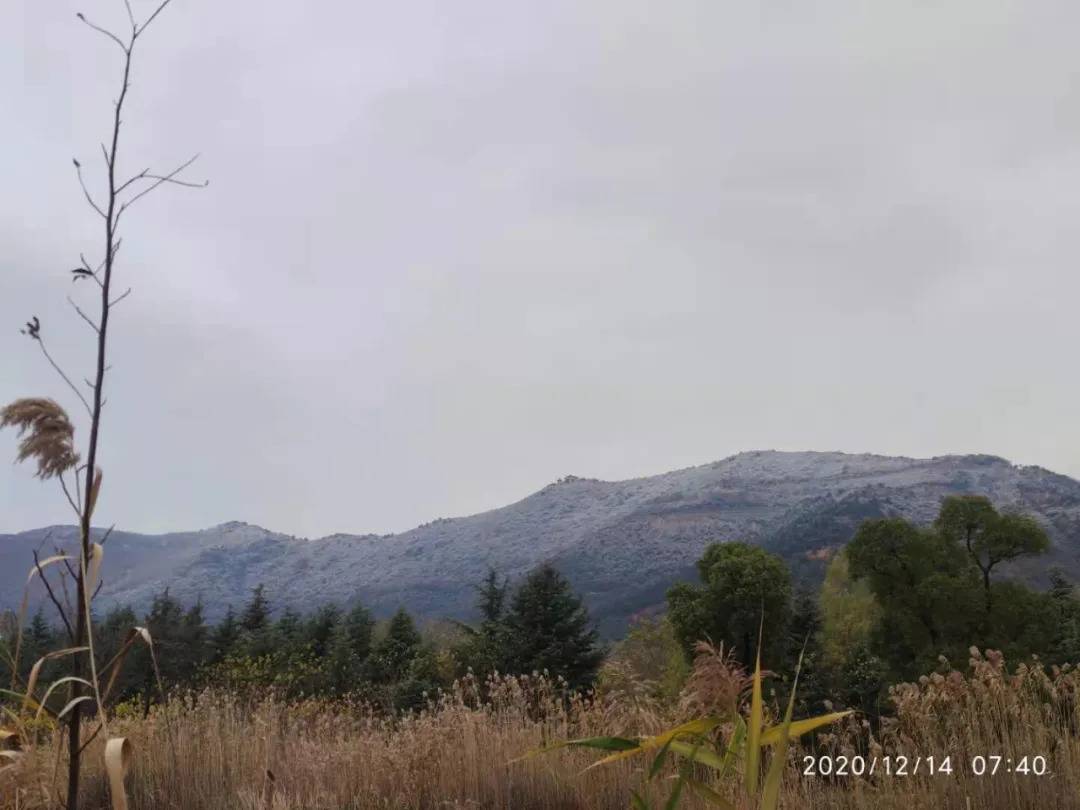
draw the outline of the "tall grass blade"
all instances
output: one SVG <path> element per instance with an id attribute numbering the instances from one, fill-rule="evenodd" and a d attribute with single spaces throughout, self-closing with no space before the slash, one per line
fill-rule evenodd
<path id="1" fill-rule="evenodd" d="M 761 647 L 762 643 L 764 614 L 763 613 L 759 627 L 759 635 L 754 673 L 752 680 L 752 690 L 750 716 L 747 722 L 747 748 L 745 774 L 745 784 L 747 792 L 751 795 L 755 795 L 758 789 L 760 762 L 760 743 L 764 722 L 761 665 Z"/>
<path id="2" fill-rule="evenodd" d="M 109 783 L 112 810 L 127 810 L 128 805 L 124 780 L 128 767 L 131 754 L 131 745 L 125 737 L 110 738 L 106 743 L 104 755 L 105 765 Z"/>
<path id="3" fill-rule="evenodd" d="M 780 734 L 779 740 L 773 745 L 772 760 L 765 780 L 761 804 L 762 810 L 775 810 L 779 800 L 779 794 L 787 759 L 794 704 L 805 648 L 805 644 L 800 654 L 796 667 L 788 703 L 785 713 L 783 723 L 779 730 Z"/>

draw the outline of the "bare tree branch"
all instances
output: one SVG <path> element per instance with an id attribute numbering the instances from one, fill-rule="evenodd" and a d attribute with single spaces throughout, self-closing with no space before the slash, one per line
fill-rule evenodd
<path id="1" fill-rule="evenodd" d="M 93 29 L 113 40 L 125 53 L 129 53 L 129 47 L 113 33 L 93 23 L 86 18 L 84 14 L 78 12 L 75 16 L 80 20 Z"/>
<path id="2" fill-rule="evenodd" d="M 118 194 L 134 183 L 143 179 L 160 181 L 162 183 L 170 183 L 176 185 L 192 188 L 203 188 L 208 185 L 208 181 L 196 182 L 186 181 L 175 179 L 172 175 L 164 176 L 151 173 L 148 167 L 127 180 L 116 189 Z M 185 166 L 193 162 L 199 155 L 195 155 Z M 176 171 L 181 171 L 184 167 L 182 167 Z"/>
<path id="3" fill-rule="evenodd" d="M 169 182 L 181 185 L 186 185 L 192 187 L 204 187 L 208 185 L 208 181 L 198 184 L 189 183 L 175 180 L 175 176 L 195 162 L 200 155 L 197 154 L 168 174 L 163 176 L 156 176 L 155 182 L 135 195 L 127 201 L 121 204 L 115 218 L 118 223 L 121 215 L 139 199 L 157 188 L 163 184 Z M 151 179 L 148 174 L 146 179 Z"/>
<path id="4" fill-rule="evenodd" d="M 137 24 L 134 17 L 129 0 L 124 0 L 124 2 L 127 13 L 132 30 L 132 39 L 137 35 Z"/>
<path id="5" fill-rule="evenodd" d="M 153 21 L 169 3 L 172 0 L 164 0 L 143 24 L 136 29 L 133 35 L 133 39 L 147 29 L 147 28 Z"/>
<path id="6" fill-rule="evenodd" d="M 31 337 L 36 341 L 47 360 L 54 369 L 74 392 L 90 415 L 94 415 L 89 403 L 80 391 L 56 362 L 48 352 L 42 339 L 39 334 Z"/>
<path id="7" fill-rule="evenodd" d="M 75 500 L 72 496 L 63 477 L 62 472 L 58 477 L 62 489 L 68 501 L 77 517 L 81 518 L 81 511 Z"/>
<path id="8" fill-rule="evenodd" d="M 81 318 L 93 328 L 95 332 L 100 332 L 100 328 L 98 326 L 89 316 L 85 314 L 70 296 L 67 296 L 67 300 Z"/>
<path id="9" fill-rule="evenodd" d="M 127 290 L 115 299 L 109 302 L 109 306 L 112 307 L 119 303 L 129 296 L 132 292 L 132 288 L 129 287 Z"/>
<path id="10" fill-rule="evenodd" d="M 50 599 L 57 610 L 66 628 L 70 638 L 74 640 L 75 634 L 63 607 L 55 595 L 50 584 L 46 578 L 40 563 L 38 551 L 35 549 L 33 553 L 36 569 L 40 579 L 43 583 Z"/>
<path id="11" fill-rule="evenodd" d="M 107 529 L 99 541 L 100 545 L 104 546 L 113 532 L 115 528 L 115 523 Z"/>
<path id="12" fill-rule="evenodd" d="M 85 197 L 90 206 L 103 218 L 107 217 L 105 213 L 97 204 L 93 199 L 84 181 L 81 171 L 81 165 L 77 160 L 73 159 L 73 163 L 76 168 L 77 176 Z"/>

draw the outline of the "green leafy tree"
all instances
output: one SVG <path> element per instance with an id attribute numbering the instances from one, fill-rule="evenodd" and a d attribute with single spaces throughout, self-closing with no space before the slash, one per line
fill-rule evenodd
<path id="1" fill-rule="evenodd" d="M 603 655 L 598 645 L 598 636 L 580 598 L 574 594 L 567 580 L 553 566 L 545 564 L 530 573 L 514 594 L 506 620 L 508 656 L 513 672 L 526 673 L 546 670 L 551 676 L 564 678 L 571 688 L 583 688 L 592 684 Z"/>
<path id="2" fill-rule="evenodd" d="M 1046 654 L 1054 647 L 1051 598 L 1016 582 L 995 582 L 991 577 L 998 564 L 1045 551 L 1049 541 L 1044 531 L 1030 517 L 998 512 L 985 497 L 955 496 L 944 499 L 935 525 L 925 530 L 897 517 L 864 522 L 845 551 L 853 578 L 866 581 L 881 611 L 871 646 L 872 652 L 889 663 L 892 675 L 909 679 L 935 666 L 938 655 L 962 661 L 970 645 L 998 647 L 1011 658 L 1023 658 L 1033 653 Z"/>
<path id="3" fill-rule="evenodd" d="M 651 697 L 670 702 L 676 699 L 690 671 L 690 667 L 668 616 L 658 618 L 640 617 L 633 620 L 625 638 L 617 643 L 606 658 L 598 676 L 598 690 L 605 692 L 632 692 L 644 686 Z"/>
<path id="4" fill-rule="evenodd" d="M 1053 662 L 1059 664 L 1080 662 L 1080 602 L 1077 598 L 1076 589 L 1060 567 L 1055 566 L 1049 571 L 1050 585 L 1048 596 L 1052 610 L 1052 625 L 1055 630 L 1052 656 Z"/>
<path id="5" fill-rule="evenodd" d="M 709 640 L 732 651 L 744 665 L 752 668 L 761 620 L 768 629 L 762 655 L 766 661 L 778 662 L 785 654 L 787 647 L 787 631 L 791 616 L 792 589 L 790 572 L 781 558 L 756 546 L 740 542 L 710 544 L 697 564 L 701 585 L 679 583 L 668 591 L 669 617 L 688 658 L 692 657 L 694 644 L 701 640 Z"/>
<path id="6" fill-rule="evenodd" d="M 949 541 L 964 548 L 969 558 L 979 571 L 983 585 L 985 612 L 989 616 L 993 606 L 993 590 L 991 586 L 991 573 L 999 564 L 1027 556 L 1045 553 L 1050 546 L 1048 535 L 1032 517 L 1015 514 L 998 512 L 987 497 L 966 495 L 948 497 L 943 501 L 935 526 L 936 530 Z"/>
<path id="7" fill-rule="evenodd" d="M 868 646 L 881 617 L 881 610 L 866 579 L 853 579 L 850 574 L 848 556 L 845 551 L 835 556 L 828 566 L 819 596 L 822 625 L 821 630 L 822 662 L 826 669 L 839 670 L 844 664 L 851 650 Z"/>
<path id="8" fill-rule="evenodd" d="M 978 582 L 964 550 L 935 531 L 920 528 L 901 518 L 884 518 L 863 522 L 846 549 L 851 577 L 866 580 L 881 610 L 881 617 L 870 645 L 874 652 L 889 662 L 895 675 L 906 678 L 915 677 L 936 666 L 939 654 L 962 658 L 968 646 L 978 639 L 978 629 L 982 622 Z"/>

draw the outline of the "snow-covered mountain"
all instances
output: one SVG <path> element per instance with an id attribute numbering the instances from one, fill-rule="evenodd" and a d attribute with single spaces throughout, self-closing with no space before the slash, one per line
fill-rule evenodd
<path id="1" fill-rule="evenodd" d="M 243 523 L 228 523 L 201 531 L 160 535 L 114 532 L 108 541 L 99 610 L 115 602 L 142 608 L 164 587 L 186 602 L 201 598 L 210 617 L 219 616 L 229 604 L 239 607 L 256 584 L 262 582 L 275 605 L 307 610 L 327 601 L 350 603 L 357 598 L 383 615 L 402 605 L 421 616 L 471 617 L 475 585 L 490 567 L 515 578 L 542 561 L 554 562 L 583 594 L 604 631 L 617 633 L 633 613 L 662 604 L 665 589 L 681 578 L 695 578 L 693 564 L 710 541 L 749 539 L 785 556 L 799 577 L 819 578 L 831 553 L 847 541 L 863 518 L 893 514 L 931 522 L 944 495 L 969 492 L 989 495 L 999 507 L 1019 509 L 1037 516 L 1048 528 L 1055 544 L 1050 555 L 1012 568 L 1014 574 L 1039 581 L 1053 562 L 1080 575 L 1080 482 L 1037 467 L 1016 466 L 998 457 L 977 455 L 919 459 L 835 453 L 766 451 L 744 453 L 710 464 L 639 479 L 613 482 L 568 476 L 511 505 L 469 517 L 441 519 L 397 535 L 335 535 L 312 540 L 283 535 Z M 75 527 L 55 527 L 0 537 L 0 607 L 17 607 L 34 549 L 71 544 L 76 536 Z"/>

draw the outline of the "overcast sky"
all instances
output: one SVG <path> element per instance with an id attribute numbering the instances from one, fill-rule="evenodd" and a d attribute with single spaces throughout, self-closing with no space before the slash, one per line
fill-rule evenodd
<path id="1" fill-rule="evenodd" d="M 1073 0 L 926 2 L 646 2 L 639 0 L 245 3 L 175 0 L 140 42 L 122 144 L 123 167 L 166 169 L 200 151 L 191 178 L 211 180 L 205 191 L 161 188 L 130 213 L 116 284 L 136 290 L 116 311 L 102 456 L 106 479 L 97 521 L 139 531 L 192 530 L 236 518 L 298 535 L 401 530 L 436 517 L 466 514 L 509 503 L 568 473 L 614 479 L 653 474 L 751 449 L 811 449 L 920 455 L 984 451 L 1080 477 L 1080 317 L 1080 6 Z M 68 292 L 90 303 L 90 285 L 72 288 L 66 270 L 101 253 L 101 226 L 80 196 L 70 159 L 77 155 L 97 184 L 120 51 L 76 22 L 76 9 L 103 23 L 123 24 L 121 0 L 15 1 L 0 6 L 0 359 L 0 400 L 48 394 L 78 413 L 72 396 L 17 327 L 35 313 L 53 354 L 78 377 L 91 373 L 91 333 L 65 302 Z M 0 533 L 71 520 L 59 490 L 13 464 L 15 435 L 0 434 Z"/>

